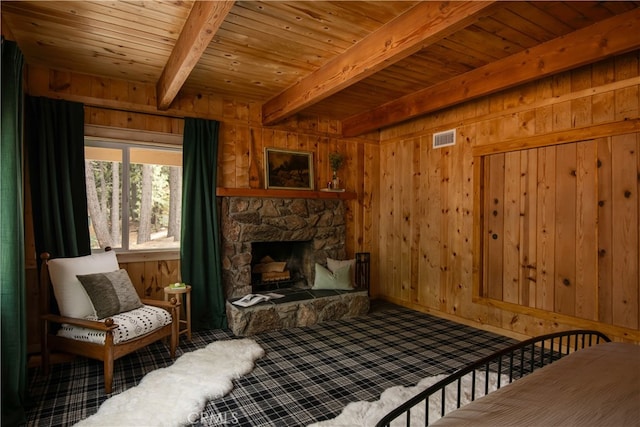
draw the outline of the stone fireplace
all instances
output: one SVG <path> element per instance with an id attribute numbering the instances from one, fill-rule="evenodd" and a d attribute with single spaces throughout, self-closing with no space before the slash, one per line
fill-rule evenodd
<path id="1" fill-rule="evenodd" d="M 297 274 L 302 275 L 301 280 L 296 281 L 295 286 L 310 288 L 314 281 L 315 262 L 326 265 L 326 258 L 345 259 L 345 208 L 343 200 L 331 199 L 294 199 L 226 196 L 222 198 L 221 214 L 222 220 L 222 273 L 226 298 L 239 297 L 252 292 L 252 266 L 257 261 L 253 258 L 266 256 L 264 243 L 271 242 L 273 248 L 291 247 L 301 260 L 293 263 Z M 258 252 L 254 254 L 254 246 L 260 246 Z"/>

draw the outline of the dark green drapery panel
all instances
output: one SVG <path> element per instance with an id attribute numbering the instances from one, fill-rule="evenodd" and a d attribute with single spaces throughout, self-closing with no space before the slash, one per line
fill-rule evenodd
<path id="1" fill-rule="evenodd" d="M 181 253 L 181 264 L 182 280 L 192 286 L 192 324 L 195 329 L 207 329 L 226 328 L 225 301 L 221 276 L 220 237 L 216 196 L 216 183 L 219 122 L 187 118 L 185 122 L 183 149 L 183 175 Z"/>
<path id="2" fill-rule="evenodd" d="M 28 151 L 33 209 L 35 241 L 37 254 L 47 251 L 54 257 L 70 257 L 90 254 L 90 245 L 86 191 L 84 156 L 84 110 L 82 104 L 67 101 L 28 96 L 26 100 L 25 121 L 25 135 L 28 147 Z"/>
<path id="3" fill-rule="evenodd" d="M 26 366 L 27 356 L 24 246 L 22 168 L 22 78 L 23 56 L 15 42 L 2 39 L 1 78 L 1 109 L 0 184 L 0 285 L 2 392 L 2 426 L 15 426 L 26 421 L 23 406 L 26 390 Z"/>

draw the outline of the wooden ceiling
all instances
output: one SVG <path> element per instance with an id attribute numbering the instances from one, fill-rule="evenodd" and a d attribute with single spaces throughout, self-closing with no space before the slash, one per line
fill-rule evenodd
<path id="1" fill-rule="evenodd" d="M 198 2 L 182 1 L 1 1 L 3 32 L 16 40 L 28 63 L 57 69 L 157 85 L 158 109 L 167 109 L 180 90 L 195 91 L 261 103 L 264 125 L 274 124 L 300 111 L 341 119 L 345 136 L 357 135 L 497 91 L 611 56 L 640 48 L 640 2 L 614 1 L 603 2 L 551 1 L 536 2 L 336 1 L 225 1 Z"/>

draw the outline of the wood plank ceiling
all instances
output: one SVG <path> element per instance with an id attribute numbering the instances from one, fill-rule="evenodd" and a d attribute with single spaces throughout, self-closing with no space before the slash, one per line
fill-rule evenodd
<path id="1" fill-rule="evenodd" d="M 538 2 L 336 1 L 209 1 L 1 1 L 3 34 L 11 34 L 25 55 L 27 63 L 99 76 L 156 84 L 159 109 L 167 109 L 180 89 L 257 102 L 262 104 L 264 125 L 274 124 L 300 111 L 341 119 L 345 136 L 354 136 L 521 83 L 640 48 L 640 2 L 614 1 L 605 2 L 549 1 Z"/>

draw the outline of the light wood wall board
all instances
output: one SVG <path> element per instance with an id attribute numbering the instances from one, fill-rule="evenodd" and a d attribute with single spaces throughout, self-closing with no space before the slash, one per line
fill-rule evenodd
<path id="1" fill-rule="evenodd" d="M 613 324 L 638 329 L 639 310 L 638 301 L 639 294 L 638 283 L 638 235 L 639 231 L 638 214 L 638 178 L 640 174 L 637 158 L 640 147 L 638 143 L 638 133 L 612 137 L 612 180 L 611 199 L 614 218 L 612 230 L 613 251 L 611 255 L 612 259 L 613 279 Z"/>
<path id="2" fill-rule="evenodd" d="M 638 239 L 637 177 L 640 172 L 637 168 L 637 133 L 610 138 L 610 144 L 601 144 L 605 151 L 601 157 L 597 154 L 598 141 L 588 141 L 555 146 L 555 158 L 547 158 L 546 148 L 523 150 L 523 154 L 535 154 L 555 165 L 552 178 L 544 175 L 547 170 L 542 170 L 533 178 L 542 184 L 541 189 L 528 192 L 525 197 L 545 200 L 548 193 L 546 182 L 555 182 L 555 210 L 543 210 L 544 214 L 541 218 L 546 223 L 531 227 L 528 233 L 520 233 L 518 239 L 510 240 L 506 237 L 518 233 L 518 224 L 509 222 L 508 215 L 497 225 L 485 219 L 484 283 L 483 294 L 489 298 L 514 303 L 508 288 L 514 283 L 520 286 L 519 293 L 542 292 L 540 296 L 532 295 L 539 304 L 532 307 L 592 320 L 610 318 L 609 306 L 613 312 L 612 324 L 635 329 L 638 316 L 638 269 L 637 265 Z M 527 238 L 540 240 L 537 269 L 542 269 L 541 276 L 548 274 L 546 266 L 553 265 L 555 274 L 532 289 L 523 274 L 520 279 L 507 278 L 502 284 L 491 279 L 492 267 L 502 255 L 506 260 L 509 254 L 520 254 L 521 260 L 527 257 Z M 484 218 L 496 218 L 491 209 L 491 202 L 503 197 L 509 201 L 509 188 L 496 190 L 490 185 L 485 197 Z M 489 155 L 485 167 L 487 176 L 493 177 L 502 170 L 502 164 L 494 162 L 493 158 L 502 159 L 503 154 Z M 505 167 L 504 183 L 517 182 L 518 178 L 528 174 L 525 169 L 515 170 Z M 489 234 L 496 227 L 504 228 L 505 240 L 496 244 Z M 553 222 L 553 254 L 547 252 L 548 227 Z M 612 207 L 598 218 L 597 213 L 599 208 L 611 202 Z M 536 265 L 522 263 L 514 268 L 536 269 Z M 604 247 L 598 245 L 598 234 L 603 236 Z M 598 257 L 604 270 L 601 276 L 598 271 Z M 529 212 L 525 210 L 519 216 L 525 219 Z M 606 289 L 615 289 L 612 298 Z M 509 266 L 502 266 L 505 273 L 510 271 Z M 519 305 L 529 305 L 527 301 L 520 300 Z M 541 235 L 536 236 L 535 229 L 542 231 Z M 606 249 L 611 243 L 613 252 Z M 603 302 L 599 301 L 599 287 Z M 603 313 L 598 312 L 599 307 L 603 309 Z M 596 281 L 599 276 L 603 282 Z"/>
<path id="3" fill-rule="evenodd" d="M 420 198 L 428 203 L 424 216 L 414 217 L 411 225 L 420 235 L 417 245 L 420 256 L 402 260 L 400 255 L 395 256 L 396 263 L 380 263 L 379 295 L 394 302 L 487 327 L 495 326 L 511 333 L 535 334 L 564 328 L 593 327 L 605 330 L 618 339 L 640 341 L 638 329 L 629 318 L 638 319 L 637 266 L 639 258 L 637 244 L 619 239 L 613 226 L 618 214 L 602 201 L 607 178 L 602 171 L 613 166 L 599 146 L 609 147 L 620 126 L 630 125 L 628 132 L 637 137 L 637 130 L 630 120 L 637 120 L 637 89 L 640 82 L 636 52 L 535 82 L 409 122 L 380 133 L 381 180 L 400 184 L 421 192 Z M 483 192 L 501 193 L 501 197 L 484 198 L 486 232 L 493 227 L 510 236 L 508 249 L 501 245 L 478 271 L 485 282 L 498 285 L 483 289 L 501 301 L 491 303 L 474 295 L 470 284 L 462 283 L 473 265 L 472 257 L 453 257 L 453 253 L 464 253 L 465 237 L 473 234 L 473 222 L 458 216 L 457 210 L 463 208 L 466 193 L 472 194 L 479 189 L 468 166 L 473 164 L 474 154 L 486 146 L 484 171 L 490 169 L 483 181 Z M 394 224 L 394 216 L 403 212 L 395 198 L 400 193 L 408 203 L 415 203 L 414 193 L 387 185 L 381 185 L 380 230 Z M 420 146 L 410 150 L 411 156 L 420 156 L 420 174 L 417 180 L 405 181 L 394 175 L 402 173 L 390 159 L 408 143 L 412 144 L 420 136 Z M 458 146 L 453 149 L 432 149 L 430 143 L 431 133 L 453 127 L 471 141 L 468 147 Z M 636 277 L 627 290 L 614 280 L 615 268 L 610 256 L 614 245 L 622 247 L 632 255 L 614 261 L 625 265 L 626 274 Z M 380 254 L 386 256 L 403 241 L 403 234 L 383 231 L 380 235 Z M 637 222 L 638 201 L 619 192 L 619 205 L 635 205 L 634 211 L 627 211 L 626 225 Z M 401 292 L 407 281 L 417 278 L 419 289 L 405 298 Z M 404 262 L 419 263 L 397 273 L 406 277 L 396 277 L 394 268 Z M 572 145 L 565 142 L 588 140 L 591 128 L 598 137 L 592 141 Z M 633 192 L 637 193 L 637 172 L 629 173 L 635 184 Z M 501 147 L 504 154 L 489 155 L 491 149 Z M 495 241 L 483 239 L 485 252 Z M 637 165 L 638 158 L 631 156 L 627 163 Z M 595 227 L 593 221 L 604 222 L 610 225 Z M 616 96 L 632 98 L 616 102 Z M 407 164 L 418 164 L 416 159 L 410 158 Z M 545 140 L 557 145 L 543 146 Z M 437 238 L 431 227 L 437 227 Z M 513 303 L 504 303 L 505 296 Z"/>

